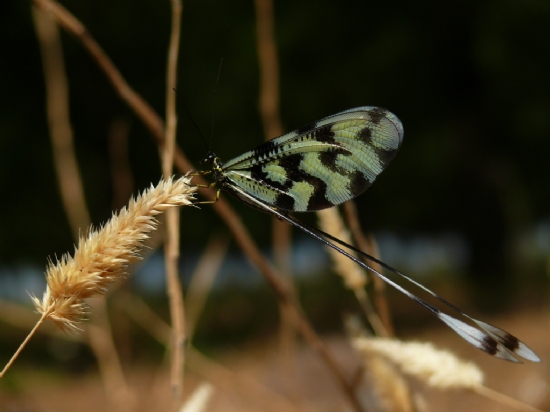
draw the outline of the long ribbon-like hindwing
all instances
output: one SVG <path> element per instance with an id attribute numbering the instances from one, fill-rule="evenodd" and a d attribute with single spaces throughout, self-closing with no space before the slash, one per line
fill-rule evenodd
<path id="1" fill-rule="evenodd" d="M 303 224 L 287 213 L 296 212 L 315 211 L 338 205 L 363 193 L 392 160 L 403 140 L 403 127 L 398 118 L 387 110 L 375 107 L 359 107 L 330 116 L 262 144 L 256 148 L 223 164 L 215 154 L 210 151 L 206 160 L 212 163 L 212 172 L 217 188 L 223 189 L 251 206 L 272 214 L 299 228 L 350 259 L 386 282 L 428 310 L 469 343 L 481 350 L 498 358 L 519 362 L 516 356 L 535 362 L 541 361 L 537 355 L 516 337 L 501 329 L 473 318 L 437 294 L 390 266 L 354 247 L 316 228 Z M 441 311 L 346 251 L 342 247 L 355 252 L 366 259 L 379 265 L 418 287 L 477 326 L 473 327 Z"/>

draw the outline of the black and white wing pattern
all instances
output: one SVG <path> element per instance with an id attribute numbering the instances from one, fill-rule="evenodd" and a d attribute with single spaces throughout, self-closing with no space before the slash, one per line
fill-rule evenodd
<path id="1" fill-rule="evenodd" d="M 300 212 L 321 210 L 340 204 L 363 193 L 392 160 L 400 146 L 403 138 L 403 129 L 400 121 L 395 115 L 383 109 L 375 107 L 359 107 L 330 116 L 289 133 L 266 142 L 254 149 L 223 164 L 219 176 L 225 186 L 240 188 L 259 200 L 282 210 Z"/>

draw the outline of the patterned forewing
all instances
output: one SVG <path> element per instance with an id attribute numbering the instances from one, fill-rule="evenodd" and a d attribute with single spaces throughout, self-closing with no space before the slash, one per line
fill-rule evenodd
<path id="1" fill-rule="evenodd" d="M 223 168 L 224 176 L 230 181 L 230 185 L 236 185 L 258 199 L 275 207 L 290 211 L 313 211 L 323 209 L 337 205 L 357 196 L 366 190 L 393 158 L 402 141 L 403 129 L 397 117 L 384 109 L 373 107 L 364 107 L 350 110 L 328 117 L 265 143 L 253 150 L 226 163 Z"/>

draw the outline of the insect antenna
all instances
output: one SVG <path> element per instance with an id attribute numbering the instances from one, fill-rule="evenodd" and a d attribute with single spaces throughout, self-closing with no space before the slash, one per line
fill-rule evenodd
<path id="1" fill-rule="evenodd" d="M 181 102 L 184 108 L 186 114 L 197 131 L 199 135 L 200 135 L 202 140 L 205 145 L 206 149 L 209 150 L 208 146 L 204 137 L 204 136 L 191 115 L 187 105 L 185 101 L 185 99 L 181 98 Z M 177 92 L 176 88 L 172 90 L 177 93 Z"/>
<path id="2" fill-rule="evenodd" d="M 210 147 L 207 149 L 210 153 L 212 149 L 213 140 L 214 136 L 215 112 L 215 100 L 217 89 L 221 75 L 221 71 L 223 62 L 223 56 L 220 60 L 218 71 L 214 88 L 212 96 L 212 102 L 211 106 L 212 110 L 212 115 L 211 134 Z"/>

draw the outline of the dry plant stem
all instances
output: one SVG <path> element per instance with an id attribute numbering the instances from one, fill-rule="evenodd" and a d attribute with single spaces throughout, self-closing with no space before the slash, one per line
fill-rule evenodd
<path id="1" fill-rule="evenodd" d="M 368 295 L 365 289 L 357 289 L 353 291 L 359 304 L 360 304 L 361 308 L 373 330 L 376 335 L 382 337 L 387 337 L 387 332 L 381 320 L 372 304 L 371 300 Z"/>
<path id="2" fill-rule="evenodd" d="M 279 107 L 279 79 L 278 58 L 274 33 L 273 0 L 255 0 L 257 46 L 260 72 L 259 107 L 266 140 L 283 134 L 283 129 L 280 118 Z M 273 244 L 275 260 L 278 268 L 287 278 L 291 280 L 291 230 L 292 226 L 276 218 L 273 218 Z"/>
<path id="3" fill-rule="evenodd" d="M 39 8 L 47 12 L 51 12 L 61 26 L 80 40 L 93 58 L 105 73 L 120 96 L 138 115 L 149 129 L 153 131 L 153 135 L 161 142 L 164 137 L 164 125 L 161 119 L 144 99 L 130 87 L 113 63 L 98 44 L 91 36 L 83 24 L 61 5 L 58 2 L 50 0 L 33 0 L 34 4 Z"/>
<path id="4" fill-rule="evenodd" d="M 475 392 L 485 397 L 493 400 L 510 408 L 518 411 L 527 412 L 543 412 L 542 410 L 531 406 L 510 397 L 499 392 L 493 390 L 485 386 L 482 386 L 471 389 Z"/>
<path id="5" fill-rule="evenodd" d="M 379 259 L 380 255 L 374 236 L 365 237 L 361 229 L 355 202 L 352 200 L 344 203 L 343 208 L 345 218 L 359 249 Z M 386 296 L 386 283 L 376 276 L 372 276 L 374 287 L 374 295 L 373 299 L 376 309 L 384 328 L 384 333 L 379 335 L 385 337 L 390 337 L 394 336 L 394 331 L 389 307 Z M 366 262 L 381 273 L 383 270 L 380 266 L 374 262 Z"/>
<path id="6" fill-rule="evenodd" d="M 258 394 L 262 400 L 258 408 L 264 410 L 287 411 L 297 410 L 304 411 L 309 410 L 306 405 L 298 408 L 291 403 L 285 398 L 254 380 L 249 378 L 244 375 L 233 372 L 222 365 L 208 358 L 191 345 L 188 349 L 187 365 L 186 366 L 209 381 L 214 383 L 216 387 L 221 388 L 229 386 L 228 391 L 236 392 L 242 391 L 244 398 L 251 393 Z M 170 326 L 144 303 L 139 296 L 128 293 L 123 296 L 123 308 L 130 317 L 162 345 L 168 346 L 170 338 Z M 186 303 L 189 304 L 189 298 Z"/>
<path id="7" fill-rule="evenodd" d="M 274 36 L 273 4 L 271 0 L 255 0 L 257 29 L 257 39 L 258 53 L 260 68 L 260 111 L 266 139 L 275 137 L 281 135 L 283 131 L 280 119 L 279 110 L 279 77 L 278 58 Z"/>
<path id="8" fill-rule="evenodd" d="M 53 156 L 63 204 L 75 241 L 77 240 L 81 229 L 89 227 L 90 219 L 84 196 L 83 186 L 74 149 L 72 128 L 70 124 L 68 88 L 68 84 L 63 61 L 62 48 L 57 25 L 50 15 L 32 6 L 38 41 L 41 47 L 47 93 L 47 108 L 53 151 Z M 121 370 L 111 367 L 120 363 L 115 348 L 106 312 L 102 311 L 100 316 L 95 318 L 101 322 L 104 329 L 101 341 L 97 336 L 97 330 L 92 328 L 89 335 L 90 339 L 88 342 L 96 356 L 99 365 L 108 366 L 100 368 L 107 394 L 114 395 L 108 382 L 116 383 L 116 387 L 120 388 L 121 392 L 128 395 L 124 402 L 118 402 L 113 395 L 110 399 L 120 406 L 130 405 L 128 388 Z"/>
<path id="9" fill-rule="evenodd" d="M 90 223 L 89 216 L 84 198 L 84 194 L 80 172 L 78 167 L 73 144 L 73 133 L 69 118 L 68 84 L 63 59 L 63 55 L 57 25 L 51 16 L 32 6 L 34 22 L 41 51 L 44 72 L 46 91 L 46 106 L 52 144 L 54 163 L 64 208 L 67 214 L 74 239 L 78 239 L 80 228 L 88 227 Z"/>
<path id="10" fill-rule="evenodd" d="M 164 145 L 165 133 L 163 120 L 141 96 L 129 86 L 116 67 L 80 21 L 60 4 L 53 0 L 33 0 L 34 4 L 42 10 L 51 13 L 59 25 L 81 42 L 84 47 L 95 61 L 103 72 L 123 101 L 125 101 L 141 120 L 161 147 Z M 191 164 L 185 157 L 180 149 L 176 147 L 174 160 L 177 168 L 182 174 L 194 168 Z M 204 180 L 198 179 L 203 184 Z M 213 197 L 211 192 L 208 197 Z"/>
<path id="11" fill-rule="evenodd" d="M 53 306 L 48 310 L 44 311 L 41 316 L 41 317 L 27 336 L 18 349 L 11 358 L 0 373 L 0 380 L 4 376 L 14 362 L 30 340 L 34 335 L 40 326 L 50 315 L 53 310 Z"/>
<path id="12" fill-rule="evenodd" d="M 368 279 L 366 271 L 345 256 L 329 247 L 328 252 L 334 264 L 336 273 L 341 276 L 347 288 L 353 291 L 363 311 L 375 333 L 380 336 L 386 333 L 383 325 L 378 315 L 375 311 L 365 290 Z M 352 244 L 352 240 L 349 231 L 345 226 L 343 221 L 337 208 L 330 208 L 317 212 L 320 227 L 324 232 L 328 233 L 346 243 Z"/>
<path id="13" fill-rule="evenodd" d="M 178 210 L 167 211 L 166 222 L 165 258 L 167 285 L 170 308 L 172 329 L 172 339 L 171 350 L 172 354 L 171 365 L 171 386 L 175 402 L 181 400 L 183 393 L 183 384 L 185 337 L 185 320 L 182 287 L 178 273 L 179 247 L 179 215 Z"/>
<path id="14" fill-rule="evenodd" d="M 0 299 L 0 321 L 4 323 L 20 329 L 27 330 L 34 328 L 36 324 L 36 312 L 24 305 L 15 303 L 11 301 Z M 47 322 L 41 329 L 41 333 L 46 333 L 50 335 L 59 335 L 59 330 L 53 325 L 48 325 L 52 328 L 48 328 Z M 76 340 L 82 341 L 80 336 L 75 336 Z"/>
<path id="15" fill-rule="evenodd" d="M 344 393 L 353 398 L 349 401 L 355 405 L 358 401 L 342 371 L 333 359 L 331 354 L 321 340 L 316 334 L 293 301 L 292 294 L 287 283 L 270 265 L 250 236 L 242 224 L 239 217 L 226 201 L 222 198 L 212 206 L 227 225 L 241 248 L 253 264 L 257 266 L 280 300 L 290 303 L 295 316 L 301 321 L 296 323 L 296 327 L 303 336 L 309 336 L 306 340 L 325 362 L 334 376 L 341 386 L 345 386 Z M 159 144 L 164 144 L 164 125 L 162 120 L 146 102 L 130 87 L 108 57 L 87 31 L 80 21 L 58 3 L 51 0 L 33 0 L 35 5 L 52 13 L 60 25 L 79 40 L 98 64 L 121 97 L 136 113 L 150 131 Z M 175 164 L 178 170 L 183 173 L 194 168 L 180 149 L 176 147 L 175 154 Z M 202 191 L 208 199 L 212 199 L 215 195 L 215 191 L 211 189 Z M 205 180 L 200 177 L 194 177 L 195 181 L 200 184 L 206 184 Z M 330 357 L 332 361 L 326 361 Z"/>
<path id="16" fill-rule="evenodd" d="M 368 397 L 374 400 L 378 410 L 397 412 L 417 412 L 422 409 L 416 407 L 414 397 L 410 386 L 404 376 L 385 358 L 375 356 L 364 360 L 368 370 L 368 375 L 363 377 L 365 382 L 364 387 L 364 391 L 369 394 Z"/>
<path id="17" fill-rule="evenodd" d="M 323 359 L 335 376 L 342 390 L 356 411 L 366 411 L 364 407 L 359 401 L 353 385 L 353 380 L 345 377 L 342 372 L 338 364 L 322 340 L 320 340 L 303 315 L 299 312 L 294 304 L 289 304 L 284 310 L 289 310 L 297 329 L 298 329 L 306 341 Z"/>
<path id="18" fill-rule="evenodd" d="M 172 334 L 171 387 L 173 396 L 177 406 L 183 395 L 184 350 L 185 336 L 185 320 L 182 288 L 178 273 L 179 245 L 179 209 L 172 209 L 167 211 L 166 218 L 165 259 L 167 283 L 172 327 Z M 167 62 L 166 103 L 167 122 L 166 135 L 162 149 L 162 167 L 165 178 L 172 175 L 174 160 L 175 142 L 177 125 L 176 104 L 176 95 L 174 91 L 177 86 L 177 67 L 179 52 L 182 6 L 181 0 L 171 0 L 172 20 L 170 39 Z"/>
<path id="19" fill-rule="evenodd" d="M 274 32 L 274 16 L 272 0 L 255 0 L 257 48 L 260 72 L 259 106 L 264 132 L 264 136 L 266 140 L 283 134 L 283 127 L 280 119 L 279 104 L 279 70 L 278 57 Z M 277 267 L 282 275 L 287 279 L 292 293 L 296 295 L 296 287 L 292 274 L 291 252 L 292 244 L 292 226 L 283 221 L 272 217 L 272 239 L 274 259 Z M 279 333 L 283 370 L 287 377 L 286 381 L 289 390 L 293 389 L 292 380 L 295 374 L 291 355 L 296 345 L 296 336 L 287 312 L 280 307 L 281 320 Z"/>
<path id="20" fill-rule="evenodd" d="M 189 352 L 189 358 L 188 367 L 199 375 L 211 382 L 219 389 L 231 393 L 239 393 L 245 400 L 250 410 L 273 411 L 291 411 L 314 412 L 311 408 L 306 405 L 302 405 L 296 406 L 286 398 L 255 380 L 250 378 L 243 374 L 236 373 L 228 369 L 222 365 L 210 359 L 205 356 L 191 345 Z"/>
<path id="21" fill-rule="evenodd" d="M 138 296 L 129 292 L 126 292 L 116 301 L 121 303 L 122 308 L 136 324 L 140 326 L 162 345 L 168 347 L 171 334 L 171 327 L 157 314 Z"/>
<path id="22" fill-rule="evenodd" d="M 228 239 L 224 236 L 217 235 L 210 239 L 191 277 L 187 291 L 186 300 L 186 314 L 187 318 L 186 322 L 188 341 L 191 342 L 200 316 L 205 306 L 209 294 L 212 289 L 216 276 L 227 252 L 229 245 Z"/>
<path id="23" fill-rule="evenodd" d="M 113 409 L 123 412 L 135 410 L 135 394 L 129 389 L 111 332 L 111 327 L 107 313 L 106 299 L 103 296 L 91 303 L 95 315 L 93 323 L 87 328 L 88 332 L 88 342 L 93 351 L 98 363 L 99 369 L 108 399 Z"/>

